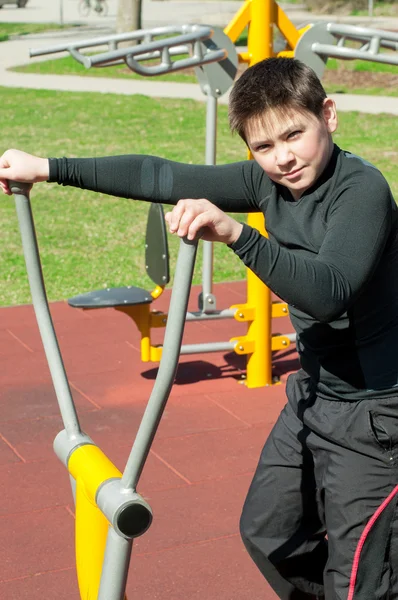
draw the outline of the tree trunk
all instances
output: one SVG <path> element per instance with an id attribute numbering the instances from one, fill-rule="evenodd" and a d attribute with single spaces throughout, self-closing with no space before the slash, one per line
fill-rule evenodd
<path id="1" fill-rule="evenodd" d="M 142 0 L 118 0 L 118 8 L 116 29 L 117 33 L 123 33 L 136 30 L 142 28 Z"/>

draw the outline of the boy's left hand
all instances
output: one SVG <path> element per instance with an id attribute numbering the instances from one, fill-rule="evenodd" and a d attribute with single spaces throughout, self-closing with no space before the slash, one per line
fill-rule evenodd
<path id="1" fill-rule="evenodd" d="M 241 233 L 243 226 L 206 199 L 182 199 L 173 208 L 171 212 L 166 213 L 165 218 L 169 226 L 170 232 L 176 234 L 180 237 L 186 237 L 190 240 L 194 240 L 198 233 L 203 240 L 214 242 L 222 242 L 227 244 L 231 244 L 237 240 Z"/>

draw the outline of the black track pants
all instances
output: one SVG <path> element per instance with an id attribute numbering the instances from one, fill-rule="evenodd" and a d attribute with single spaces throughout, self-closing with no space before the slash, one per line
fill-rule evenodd
<path id="1" fill-rule="evenodd" d="M 310 391 L 310 379 L 300 371 L 288 379 L 287 390 L 288 400 L 265 445 L 245 503 L 241 520 L 241 534 L 249 553 L 269 583 L 282 600 L 306 600 L 318 596 L 327 600 L 398 600 L 398 396 L 354 402 L 337 402 L 319 398 Z"/>

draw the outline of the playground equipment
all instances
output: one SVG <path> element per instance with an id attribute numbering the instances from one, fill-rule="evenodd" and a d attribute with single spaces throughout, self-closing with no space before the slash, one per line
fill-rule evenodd
<path id="1" fill-rule="evenodd" d="M 123 474 L 117 469 L 95 443 L 81 429 L 69 386 L 50 313 L 46 295 L 27 184 L 10 183 L 14 196 L 34 309 L 60 410 L 64 428 L 56 437 L 54 443 L 54 451 L 70 472 L 76 507 L 75 535 L 76 539 L 76 564 L 81 600 L 125 600 L 125 590 L 133 540 L 147 531 L 152 521 L 152 511 L 145 499 L 135 491 L 169 395 L 176 372 L 198 241 L 181 240 L 179 250 L 164 342 L 165 351 L 160 363 L 158 374 Z"/>
<path id="2" fill-rule="evenodd" d="M 202 91 L 207 97 L 206 131 L 206 164 L 215 165 L 217 118 L 217 99 L 231 87 L 236 74 L 238 60 L 235 47 L 228 36 L 219 29 L 196 25 L 182 25 L 144 30 L 55 46 L 31 51 L 31 56 L 36 56 L 57 53 L 66 51 L 87 68 L 100 67 L 124 63 L 132 70 L 143 75 L 152 76 L 194 66 Z M 149 310 L 149 304 L 162 293 L 164 286 L 159 283 L 153 292 L 146 292 L 143 301 L 134 287 L 128 287 L 90 292 L 71 298 L 69 302 L 71 306 L 86 309 L 102 308 L 111 306 L 133 318 L 141 334 L 141 357 L 143 361 L 159 361 L 162 353 L 162 347 L 151 344 L 151 328 L 164 327 L 167 320 L 167 314 Z M 213 255 L 211 242 L 203 242 L 202 292 L 199 296 L 199 310 L 187 313 L 186 320 L 193 321 L 198 320 L 234 318 L 239 321 L 254 321 L 254 311 L 252 307 L 234 306 L 218 311 L 212 285 L 213 273 Z M 180 348 L 182 354 L 230 351 L 251 356 L 256 342 L 238 336 L 227 341 L 184 345 Z M 266 332 L 267 320 L 259 307 L 257 307 L 256 322 L 256 332 L 259 339 Z M 290 343 L 292 335 L 274 336 L 272 350 L 287 347 Z M 247 382 L 253 388 L 256 384 L 261 372 L 252 370 Z M 285 303 L 278 303 L 278 311 L 274 309 L 273 316 L 288 314 Z M 140 45 L 118 48 L 119 44 L 140 41 Z M 101 47 L 97 54 L 87 55 L 82 50 L 92 49 Z M 162 260 L 162 256 L 168 255 L 166 250 L 158 251 L 152 252 Z M 158 62 L 146 64 L 141 63 L 154 60 Z M 106 44 L 109 50 L 100 50 Z M 257 305 L 255 296 L 252 304 Z M 151 248 L 157 247 L 151 242 Z"/>
<path id="3" fill-rule="evenodd" d="M 398 51 L 398 34 L 386 31 L 342 24 L 326 23 L 317 23 L 303 33 L 297 44 L 295 51 L 295 57 L 301 60 L 312 68 L 321 79 L 328 58 L 333 57 L 344 60 L 358 59 L 375 62 L 398 65 L 398 55 L 381 53 L 380 48 Z M 345 46 L 347 41 L 359 43 L 359 48 Z"/>
<path id="4" fill-rule="evenodd" d="M 236 73 L 237 60 L 252 65 L 259 61 L 272 56 L 296 57 L 312 67 L 321 78 L 327 59 L 331 56 L 343 59 L 361 59 L 398 64 L 397 58 L 391 54 L 381 54 L 380 49 L 398 50 L 398 35 L 390 32 L 330 23 L 319 23 L 296 28 L 275 0 L 246 0 L 223 32 L 207 26 L 191 25 L 144 30 L 32 51 L 31 56 L 67 51 L 78 61 L 88 68 L 125 63 L 132 70 L 143 75 L 152 76 L 189 67 L 195 68 L 203 92 L 207 97 L 206 140 L 206 164 L 215 164 L 217 113 L 217 98 L 229 89 Z M 276 334 L 272 332 L 272 318 L 289 315 L 287 304 L 283 302 L 272 302 L 270 290 L 248 269 L 247 274 L 247 298 L 245 303 L 218 310 L 212 287 L 212 244 L 204 241 L 202 291 L 199 300 L 199 311 L 187 314 L 187 320 L 233 318 L 248 325 L 247 334 L 214 344 L 193 344 L 181 347 L 181 353 L 186 354 L 219 351 L 230 351 L 247 356 L 246 383 L 247 387 L 258 387 L 272 384 L 272 352 L 290 347 L 296 336 Z M 130 302 L 131 293 L 113 306 L 133 318 L 142 334 L 142 360 L 160 360 L 161 347 L 151 345 L 151 328 L 165 326 L 167 315 L 149 311 L 148 306 L 139 309 L 135 302 Z M 248 26 L 248 49 L 237 56 L 233 43 Z M 267 236 L 263 214 L 250 214 L 247 223 Z M 80 50 L 108 44 L 108 51 L 91 56 L 83 54 Z M 101 290 L 87 296 L 97 295 L 98 303 L 89 308 L 105 306 L 109 291 Z M 74 306 L 87 308 L 83 294 L 69 301 Z M 275 28 L 283 38 L 283 49 L 277 50 Z M 118 48 L 118 43 L 141 41 L 138 46 Z M 345 47 L 346 40 L 360 44 L 359 48 Z M 142 61 L 155 59 L 161 62 L 142 66 Z M 155 295 L 160 295 L 160 288 Z"/>

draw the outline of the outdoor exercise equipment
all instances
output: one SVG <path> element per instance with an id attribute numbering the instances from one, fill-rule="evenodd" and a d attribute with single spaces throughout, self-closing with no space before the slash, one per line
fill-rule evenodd
<path id="1" fill-rule="evenodd" d="M 380 52 L 381 48 L 398 51 L 398 33 L 381 30 L 349 25 L 330 23 L 317 23 L 305 31 L 299 40 L 295 49 L 295 57 L 309 65 L 321 79 L 328 58 L 332 57 L 344 60 L 358 59 L 375 62 L 398 65 L 398 55 Z M 359 47 L 345 46 L 346 42 L 353 42 L 359 44 Z"/>
<path id="2" fill-rule="evenodd" d="M 123 474 L 112 463 L 88 435 L 81 430 L 49 309 L 27 185 L 10 181 L 10 188 L 14 195 L 27 271 L 34 309 L 60 410 L 64 428 L 56 437 L 54 443 L 55 453 L 68 469 L 71 479 L 76 508 L 75 534 L 76 542 L 76 564 L 81 600 L 124 600 L 133 540 L 147 531 L 152 521 L 152 512 L 149 505 L 136 489 L 173 383 L 177 367 L 198 241 L 181 240 L 179 249 L 164 341 L 165 349 L 154 385 Z"/>
<path id="3" fill-rule="evenodd" d="M 30 56 L 47 55 L 66 51 L 76 60 L 87 68 L 94 67 L 104 67 L 124 63 L 133 71 L 146 76 L 154 76 L 188 68 L 194 68 L 201 88 L 207 100 L 206 129 L 206 146 L 205 163 L 214 166 L 216 157 L 217 105 L 218 98 L 230 88 L 236 75 L 238 61 L 235 47 L 227 35 L 218 28 L 200 25 L 183 25 L 156 28 L 74 42 L 31 51 Z M 202 290 L 199 299 L 200 312 L 204 314 L 216 312 L 216 300 L 212 287 L 213 271 L 213 260 L 212 243 L 203 241 Z M 96 54 L 91 55 L 85 54 L 82 50 L 97 48 Z M 147 325 L 141 323 L 138 327 L 147 329 Z M 135 44 L 126 47 L 127 42 Z M 108 46 L 107 50 L 103 51 L 103 46 Z M 72 306 L 76 305 L 72 298 Z"/>
<path id="4" fill-rule="evenodd" d="M 206 164 L 214 166 L 216 159 L 217 99 L 230 88 L 236 75 L 238 61 L 235 46 L 227 35 L 218 28 L 199 25 L 184 25 L 157 28 L 75 42 L 31 51 L 31 56 L 36 56 L 57 53 L 66 51 L 87 68 L 108 66 L 124 63 L 132 70 L 142 75 L 153 76 L 189 67 L 194 67 L 201 88 L 207 99 L 206 126 Z M 69 303 L 75 307 L 89 309 L 111 306 L 133 318 L 141 334 L 141 357 L 143 361 L 159 361 L 163 347 L 151 344 L 151 329 L 157 327 L 164 327 L 167 319 L 166 313 L 149 310 L 149 304 L 160 295 L 164 287 L 159 285 L 152 293 L 145 291 L 147 300 L 140 302 L 134 287 L 127 287 L 89 292 L 70 299 Z M 252 306 L 234 306 L 222 310 L 218 310 L 213 289 L 213 251 L 211 242 L 203 242 L 202 292 L 199 296 L 199 310 L 187 313 L 186 320 L 192 321 L 197 320 L 233 318 L 239 321 L 255 322 L 258 338 L 267 335 L 266 318 L 256 299 L 252 294 Z M 249 356 L 262 345 L 262 341 L 236 337 L 227 341 L 185 345 L 181 346 L 181 354 L 189 354 L 222 351 L 232 351 Z M 273 336 L 272 350 L 289 346 L 292 335 Z M 148 246 L 154 262 L 169 254 L 152 241 Z M 249 370 L 252 376 L 247 379 L 249 387 L 256 387 L 261 370 Z M 278 303 L 273 310 L 273 316 L 288 314 L 286 304 Z M 125 43 L 137 41 L 141 44 L 126 47 Z M 96 47 L 98 52 L 88 55 L 81 51 L 93 51 Z M 102 46 L 108 46 L 107 50 L 103 51 Z"/>
<path id="5" fill-rule="evenodd" d="M 148 76 L 169 72 L 194 66 L 202 90 L 207 98 L 206 133 L 206 164 L 215 165 L 217 118 L 217 99 L 232 86 L 237 69 L 237 53 L 231 40 L 220 29 L 196 25 L 157 28 L 69 43 L 31 51 L 31 56 L 35 56 L 68 51 L 76 60 L 88 68 L 109 66 L 123 62 L 136 72 Z M 162 347 L 151 345 L 150 334 L 152 327 L 164 327 L 167 318 L 166 314 L 149 310 L 149 303 L 162 292 L 163 286 L 159 281 L 155 292 L 138 295 L 135 287 L 128 287 L 94 291 L 71 298 L 69 302 L 72 306 L 87 309 L 102 308 L 111 306 L 133 318 L 141 334 L 141 356 L 143 361 L 156 361 L 160 359 Z M 186 313 L 188 321 L 227 318 L 245 319 L 245 310 L 234 307 L 217 311 L 216 298 L 212 290 L 213 268 L 212 243 L 203 242 L 203 268 L 202 291 L 199 298 L 199 311 Z M 183 345 L 180 354 L 188 354 L 221 351 L 234 351 L 240 354 L 247 352 L 247 348 L 239 337 L 223 342 Z M 153 240 L 146 243 L 153 264 L 167 256 L 168 251 L 159 247 Z M 108 45 L 108 50 L 91 55 L 84 54 L 82 50 L 91 49 Z M 118 44 L 140 40 L 140 45 L 119 48 Z M 157 63 L 143 64 L 141 62 L 158 59 Z M 287 335 L 284 339 L 285 346 L 290 342 Z M 148 233 L 153 225 L 146 228 Z M 158 222 L 156 232 L 161 227 Z"/>
<path id="6" fill-rule="evenodd" d="M 124 313 L 134 320 L 141 334 L 141 358 L 144 362 L 151 361 L 159 361 L 161 357 L 161 348 L 151 345 L 151 329 L 155 327 L 164 327 L 167 319 L 165 314 L 151 310 L 151 303 L 160 296 L 170 279 L 169 266 L 169 253 L 167 235 L 162 205 L 152 203 L 149 209 L 146 229 L 145 248 L 145 266 L 147 274 L 156 286 L 152 291 L 134 286 L 102 289 L 91 292 L 81 294 L 72 298 L 68 302 L 72 307 L 84 309 L 107 308 L 111 307 Z"/>

